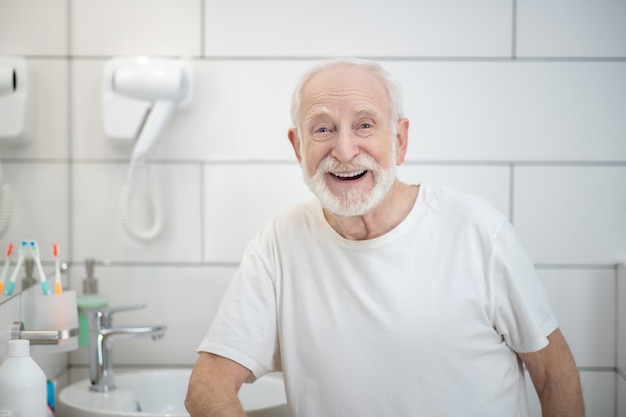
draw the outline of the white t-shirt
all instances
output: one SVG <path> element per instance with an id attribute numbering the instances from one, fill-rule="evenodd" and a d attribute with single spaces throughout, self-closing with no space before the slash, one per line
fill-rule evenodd
<path id="1" fill-rule="evenodd" d="M 300 206 L 269 222 L 249 245 L 214 322 L 199 348 L 234 360 L 252 371 L 251 381 L 270 371 L 283 371 L 291 417 L 389 416 L 464 417 L 520 417 L 528 415 L 523 369 L 515 352 L 534 352 L 548 345 L 547 337 L 558 325 L 534 268 L 505 217 L 482 200 L 433 186 L 422 185 L 415 205 L 405 220 L 393 230 L 375 239 L 360 241 L 345 240 L 328 225 L 317 200 Z"/>

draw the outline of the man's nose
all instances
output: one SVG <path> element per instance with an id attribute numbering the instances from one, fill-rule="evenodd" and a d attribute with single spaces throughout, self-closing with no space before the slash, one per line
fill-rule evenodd
<path id="1" fill-rule="evenodd" d="M 359 139 L 351 129 L 345 129 L 340 131 L 336 137 L 336 141 L 332 150 L 332 156 L 343 163 L 348 163 L 360 152 Z"/>

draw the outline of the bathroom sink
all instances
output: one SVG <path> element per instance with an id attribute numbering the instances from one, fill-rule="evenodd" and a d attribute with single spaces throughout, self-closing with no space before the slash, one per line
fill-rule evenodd
<path id="1" fill-rule="evenodd" d="M 176 369 L 174 370 L 148 370 L 115 374 L 116 390 L 106 393 L 93 392 L 89 390 L 90 380 L 82 380 L 66 387 L 60 392 L 57 407 L 57 417 L 120 417 L 124 416 L 151 417 L 189 417 L 184 407 L 184 401 L 191 369 Z M 248 417 L 287 417 L 286 400 L 283 381 L 279 375 L 267 375 L 250 384 L 244 384 L 238 394 Z"/>

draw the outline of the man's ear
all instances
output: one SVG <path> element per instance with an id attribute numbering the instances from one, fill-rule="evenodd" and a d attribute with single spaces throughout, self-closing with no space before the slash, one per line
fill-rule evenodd
<path id="1" fill-rule="evenodd" d="M 296 128 L 290 128 L 288 132 L 288 137 L 293 149 L 298 162 L 300 163 L 302 159 L 302 157 L 300 151 L 300 139 L 298 135 L 298 132 Z"/>
<path id="2" fill-rule="evenodd" d="M 396 145 L 396 165 L 400 165 L 404 162 L 407 150 L 408 144 L 408 138 L 409 120 L 405 118 L 402 118 L 397 121 Z"/>

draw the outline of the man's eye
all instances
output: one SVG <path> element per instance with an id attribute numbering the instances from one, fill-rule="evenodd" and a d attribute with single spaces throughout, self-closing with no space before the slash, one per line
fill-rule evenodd
<path id="1" fill-rule="evenodd" d="M 375 133 L 376 129 L 375 123 L 367 121 L 361 121 L 363 122 L 359 122 L 356 126 L 355 132 L 358 136 L 363 137 L 368 137 Z"/>
<path id="2" fill-rule="evenodd" d="M 332 127 L 328 126 L 316 126 L 311 129 L 312 133 L 311 135 L 314 140 L 319 141 L 324 141 L 328 140 L 332 137 L 333 133 Z"/>

